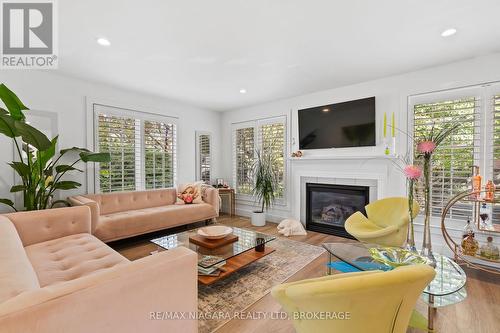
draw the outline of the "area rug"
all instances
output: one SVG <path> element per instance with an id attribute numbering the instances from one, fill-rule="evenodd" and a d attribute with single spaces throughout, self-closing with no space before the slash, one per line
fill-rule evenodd
<path id="1" fill-rule="evenodd" d="M 198 307 L 200 312 L 205 314 L 218 313 L 230 314 L 244 310 L 270 292 L 271 287 L 284 282 L 324 252 L 324 248 L 282 238 L 278 238 L 267 244 L 276 250 L 267 256 L 251 264 L 237 272 L 209 286 L 199 285 L 199 298 Z M 231 319 L 221 315 L 221 318 L 199 319 L 199 333 L 211 333 Z"/>

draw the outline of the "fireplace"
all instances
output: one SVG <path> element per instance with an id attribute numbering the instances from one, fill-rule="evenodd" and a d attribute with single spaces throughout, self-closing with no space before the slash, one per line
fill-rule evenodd
<path id="1" fill-rule="evenodd" d="M 351 215 L 357 211 L 359 211 L 365 214 L 364 206 L 369 203 L 369 186 L 336 185 L 328 184 L 306 183 L 306 229 L 323 233 L 331 234 L 342 237 L 349 238 L 354 238 L 347 233 L 344 227 L 345 220 Z"/>

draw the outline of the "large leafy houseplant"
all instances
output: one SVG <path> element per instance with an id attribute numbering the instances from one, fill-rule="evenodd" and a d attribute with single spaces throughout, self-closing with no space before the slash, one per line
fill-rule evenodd
<path id="1" fill-rule="evenodd" d="M 57 135 L 51 140 L 44 134 L 26 122 L 26 118 L 23 111 L 29 110 L 14 93 L 3 84 L 0 84 L 0 97 L 6 108 L 0 107 L 0 133 L 12 139 L 18 160 L 8 163 L 19 176 L 22 183 L 11 186 L 10 193 L 22 192 L 25 210 L 37 210 L 49 208 L 56 203 L 68 204 L 64 200 L 52 201 L 56 190 L 63 190 L 76 189 L 82 185 L 77 182 L 62 179 L 69 172 L 84 172 L 76 167 L 79 162 L 106 162 L 110 160 L 109 153 L 94 153 L 84 148 L 75 147 L 61 150 L 56 158 Z M 62 156 L 78 153 L 78 158 L 70 164 L 62 164 Z M 17 211 L 12 200 L 3 198 L 0 203 L 7 205 Z"/>
<path id="2" fill-rule="evenodd" d="M 275 160 L 272 154 L 268 153 L 266 149 L 256 151 L 256 157 L 253 166 L 253 175 L 255 183 L 252 192 L 261 209 L 258 211 L 254 211 L 252 215 L 252 224 L 256 226 L 261 226 L 265 225 L 265 210 L 269 209 L 274 203 L 276 191 L 279 185 Z"/>

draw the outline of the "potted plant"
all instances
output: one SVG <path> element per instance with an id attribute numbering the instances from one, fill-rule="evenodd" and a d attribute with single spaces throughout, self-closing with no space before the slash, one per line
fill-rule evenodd
<path id="1" fill-rule="evenodd" d="M 264 150 L 256 150 L 256 158 L 253 165 L 253 173 L 255 184 L 252 192 L 256 200 L 259 204 L 260 210 L 253 211 L 251 217 L 251 223 L 255 226 L 265 226 L 266 220 L 266 216 L 265 211 L 271 207 L 275 199 L 275 195 L 278 185 L 278 179 L 273 156 Z"/>
<path id="2" fill-rule="evenodd" d="M 0 107 L 0 133 L 12 139 L 17 159 L 9 164 L 19 176 L 22 183 L 11 186 L 10 193 L 22 192 L 24 203 L 24 210 L 39 210 L 49 208 L 58 203 L 69 205 L 65 200 L 52 201 L 56 190 L 63 190 L 76 189 L 82 185 L 77 182 L 63 179 L 67 172 L 84 172 L 76 167 L 79 162 L 107 162 L 111 159 L 109 153 L 94 153 L 84 148 L 75 147 L 61 150 L 56 158 L 57 136 L 51 140 L 27 122 L 23 111 L 29 110 L 12 91 L 3 84 L 0 84 L 0 98 L 7 109 Z M 13 210 L 17 211 L 13 201 L 7 198 L 0 198 L 0 203 L 10 206 Z M 71 163 L 63 163 L 62 158 L 67 156 L 75 153 L 79 156 Z"/>

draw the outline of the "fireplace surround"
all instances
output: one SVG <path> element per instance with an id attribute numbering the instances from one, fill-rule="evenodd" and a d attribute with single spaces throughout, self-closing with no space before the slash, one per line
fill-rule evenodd
<path id="1" fill-rule="evenodd" d="M 370 188 L 366 186 L 343 185 L 318 183 L 306 183 L 306 230 L 321 232 L 347 238 L 354 238 L 344 229 L 344 224 L 346 219 L 355 212 L 359 211 L 365 214 L 364 206 L 369 203 Z"/>

